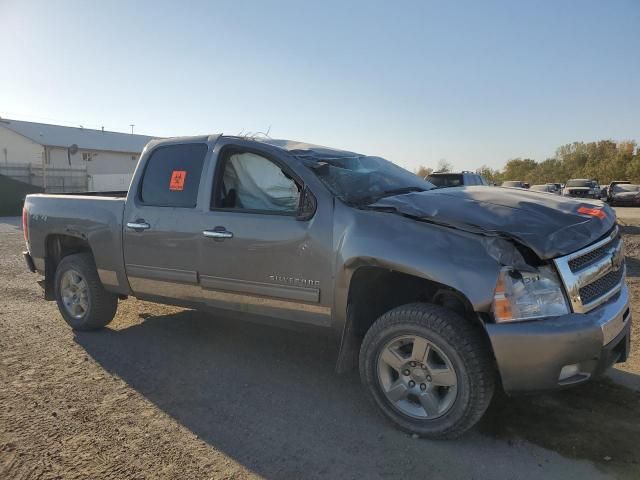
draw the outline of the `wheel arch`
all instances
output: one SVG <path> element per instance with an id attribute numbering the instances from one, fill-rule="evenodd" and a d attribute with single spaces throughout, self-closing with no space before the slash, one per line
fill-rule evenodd
<path id="1" fill-rule="evenodd" d="M 77 236 L 66 234 L 49 234 L 45 239 L 45 287 L 44 291 L 46 300 L 55 300 L 54 284 L 55 274 L 60 261 L 65 257 L 72 254 L 87 252 L 94 256 L 89 242 L 81 236 Z"/>
<path id="2" fill-rule="evenodd" d="M 381 315 L 401 305 L 417 302 L 436 304 L 457 312 L 469 321 L 481 323 L 481 319 L 475 311 L 471 302 L 462 292 L 448 285 L 410 273 L 377 265 L 362 265 L 355 269 L 350 279 L 346 301 L 346 316 L 342 332 L 336 370 L 339 374 L 356 368 L 359 349 L 366 332 Z"/>

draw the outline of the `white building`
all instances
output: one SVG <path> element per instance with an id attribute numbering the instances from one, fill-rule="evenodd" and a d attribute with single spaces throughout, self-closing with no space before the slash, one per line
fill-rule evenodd
<path id="1" fill-rule="evenodd" d="M 95 191 L 126 190 L 128 186 L 139 156 L 146 144 L 155 137 L 148 136 L 30 122 L 0 118 L 0 173 L 12 174 L 1 171 L 4 164 L 6 170 L 28 165 L 30 173 L 32 168 L 43 176 L 58 174 L 64 174 L 66 169 L 76 175 L 86 169 L 86 189 Z"/>

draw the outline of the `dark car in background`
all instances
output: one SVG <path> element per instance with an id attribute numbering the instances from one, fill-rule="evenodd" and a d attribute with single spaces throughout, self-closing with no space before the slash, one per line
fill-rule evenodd
<path id="1" fill-rule="evenodd" d="M 468 171 L 464 171 L 459 173 L 445 172 L 435 172 L 425 177 L 426 180 L 433 184 L 438 188 L 453 187 L 475 185 L 489 185 L 489 183 L 482 175 Z"/>
<path id="2" fill-rule="evenodd" d="M 571 179 L 567 181 L 563 190 L 563 196 L 599 199 L 600 197 L 600 187 L 597 181 L 592 179 Z"/>
<path id="3" fill-rule="evenodd" d="M 606 201 L 610 202 L 612 197 L 612 194 L 616 185 L 628 184 L 632 183 L 629 181 L 613 181 L 607 186 L 609 187 L 605 187 L 606 190 L 604 198 L 606 198 Z"/>
<path id="4" fill-rule="evenodd" d="M 560 194 L 560 191 L 556 184 L 552 183 L 548 183 L 546 184 L 540 184 L 534 185 L 530 187 L 530 191 L 546 192 L 547 193 Z"/>
<path id="5" fill-rule="evenodd" d="M 525 189 L 529 188 L 527 183 L 522 181 L 503 181 L 501 185 L 502 187 L 517 188 Z"/>
<path id="6" fill-rule="evenodd" d="M 619 183 L 610 188 L 609 194 L 609 203 L 613 206 L 640 206 L 640 185 L 627 183 Z"/>

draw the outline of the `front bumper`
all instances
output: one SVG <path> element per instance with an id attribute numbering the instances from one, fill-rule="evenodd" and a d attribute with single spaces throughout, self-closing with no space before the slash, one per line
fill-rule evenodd
<path id="1" fill-rule="evenodd" d="M 629 354 L 631 318 L 628 290 L 625 284 L 621 291 L 609 301 L 586 314 L 570 314 L 558 317 L 531 321 L 495 324 L 485 324 L 491 342 L 504 389 L 509 393 L 537 391 L 554 389 L 583 382 L 603 372 L 615 363 L 625 362 Z M 561 378 L 562 367 L 569 367 L 576 373 L 566 378 Z"/>

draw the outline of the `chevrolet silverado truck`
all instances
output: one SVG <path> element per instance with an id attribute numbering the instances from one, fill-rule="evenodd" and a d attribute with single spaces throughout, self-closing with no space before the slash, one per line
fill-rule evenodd
<path id="1" fill-rule="evenodd" d="M 75 330 L 93 330 L 106 326 L 114 317 L 119 301 L 129 296 L 256 321 L 307 324 L 324 329 L 336 340 L 338 373 L 358 367 L 365 390 L 380 412 L 402 430 L 430 438 L 452 438 L 468 430 L 483 416 L 497 387 L 509 393 L 549 390 L 583 383 L 629 355 L 631 321 L 622 242 L 613 210 L 601 202 L 548 195 L 516 189 L 480 186 L 441 189 L 382 158 L 291 141 L 214 135 L 150 141 L 142 153 L 128 191 L 101 196 L 38 194 L 26 196 L 23 219 L 27 268 L 41 275 L 45 299 L 56 301 L 63 319 Z"/>
<path id="2" fill-rule="evenodd" d="M 586 198 L 600 199 L 601 195 L 601 190 L 597 181 L 589 179 L 569 179 L 566 183 L 562 193 L 564 196 Z"/>

